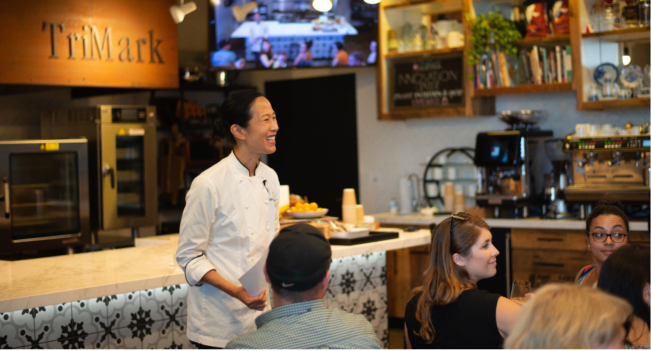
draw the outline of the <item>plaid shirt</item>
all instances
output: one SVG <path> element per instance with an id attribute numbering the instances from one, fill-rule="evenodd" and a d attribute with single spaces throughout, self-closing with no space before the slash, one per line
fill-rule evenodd
<path id="1" fill-rule="evenodd" d="M 226 348 L 237 349 L 353 349 L 381 349 L 380 343 L 372 326 L 364 316 L 326 307 L 322 299 L 292 304 L 276 308 L 257 317 L 255 321 L 258 329 L 236 338 L 229 342 Z"/>

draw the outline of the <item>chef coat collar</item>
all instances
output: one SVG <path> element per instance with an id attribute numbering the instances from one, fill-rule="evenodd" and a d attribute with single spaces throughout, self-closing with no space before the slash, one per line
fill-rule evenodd
<path id="1" fill-rule="evenodd" d="M 236 169 L 244 175 L 248 177 L 250 176 L 250 172 L 248 168 L 241 162 L 234 152 L 233 150 L 230 155 L 238 162 L 233 162 L 233 165 L 234 163 Z M 254 176 L 257 175 L 257 170 L 260 163 L 260 159 L 256 164 L 256 168 L 254 170 Z"/>

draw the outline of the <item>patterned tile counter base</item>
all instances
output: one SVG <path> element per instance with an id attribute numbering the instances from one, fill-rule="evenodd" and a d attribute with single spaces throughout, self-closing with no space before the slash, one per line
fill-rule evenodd
<path id="1" fill-rule="evenodd" d="M 127 348 L 132 349 L 170 349 L 193 348 L 186 335 L 187 308 L 186 302 L 189 285 L 181 284 L 133 292 L 4 313 L 0 313 L 0 349 L 18 348 L 37 349 L 66 349 L 70 348 L 107 349 Z M 384 347 L 388 348 L 388 321 L 386 275 L 386 252 L 365 254 L 333 259 L 331 266 L 331 280 L 325 299 L 329 308 L 340 308 L 349 312 L 362 314 L 372 323 Z"/>

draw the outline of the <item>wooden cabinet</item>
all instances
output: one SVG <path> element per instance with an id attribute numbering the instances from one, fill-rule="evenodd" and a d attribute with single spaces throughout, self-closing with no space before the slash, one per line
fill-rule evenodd
<path id="1" fill-rule="evenodd" d="M 494 115 L 495 109 L 494 96 L 474 96 L 472 82 L 467 77 L 471 70 L 464 56 L 464 50 L 469 46 L 469 36 L 465 35 L 465 43 L 463 47 L 453 48 L 433 49 L 404 52 L 388 52 L 388 32 L 392 29 L 400 36 L 401 27 L 407 22 L 417 26 L 426 21 L 428 30 L 431 30 L 431 18 L 436 15 L 457 13 L 462 22 L 464 33 L 468 33 L 470 29 L 468 22 L 463 14 L 471 12 L 472 0 L 431 0 L 423 2 L 385 0 L 380 3 L 379 20 L 377 79 L 378 109 L 378 119 L 385 120 L 431 117 Z M 463 71 L 458 77 L 460 83 L 463 87 L 463 96 L 462 103 L 446 105 L 395 109 L 391 108 L 393 78 L 391 74 L 391 68 L 393 64 L 407 60 L 443 60 L 457 58 L 462 59 Z"/>
<path id="2" fill-rule="evenodd" d="M 588 101 L 588 93 L 592 88 L 594 69 L 601 63 L 610 62 L 617 66 L 620 62 L 624 46 L 637 46 L 636 57 L 632 60 L 643 69 L 649 62 L 649 27 L 634 28 L 605 32 L 584 34 L 588 16 L 586 9 L 591 8 L 593 0 L 569 0 L 570 26 L 570 33 L 566 34 L 541 38 L 528 38 L 520 40 L 516 46 L 529 51 L 533 46 L 550 48 L 569 46 L 572 57 L 572 82 L 557 82 L 546 84 L 527 84 L 512 86 L 476 89 L 473 77 L 473 67 L 468 65 L 464 53 L 470 46 L 470 25 L 466 14 L 484 13 L 496 6 L 510 6 L 515 0 L 496 2 L 464 0 L 431 0 L 420 2 L 405 0 L 385 0 L 380 3 L 377 76 L 378 118 L 384 120 L 431 117 L 495 115 L 495 96 L 509 94 L 552 92 L 576 90 L 578 110 L 595 110 L 636 107 L 651 107 L 649 97 L 640 98 Z M 463 56 L 464 84 L 463 82 L 464 100 L 463 106 L 435 106 L 424 108 L 392 109 L 391 105 L 393 80 L 390 67 L 399 60 L 409 59 L 436 60 Z M 397 53 L 388 51 L 388 31 L 393 28 L 399 36 L 401 26 L 406 22 L 417 24 L 424 23 L 423 16 L 431 22 L 431 16 L 460 12 L 465 36 L 465 46 L 458 48 L 435 49 Z"/>

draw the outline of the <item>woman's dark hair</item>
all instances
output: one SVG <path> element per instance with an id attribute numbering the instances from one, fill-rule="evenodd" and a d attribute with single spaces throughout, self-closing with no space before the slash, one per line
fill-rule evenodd
<path id="1" fill-rule="evenodd" d="M 262 94 L 254 90 L 245 90 L 243 91 L 235 92 L 228 97 L 221 106 L 219 116 L 215 122 L 213 128 L 213 138 L 228 139 L 234 146 L 236 142 L 235 139 L 230 130 L 230 127 L 235 124 L 240 126 L 243 128 L 247 128 L 252 117 L 251 112 L 251 107 L 254 101 L 259 97 L 263 97 Z"/>
<path id="2" fill-rule="evenodd" d="M 614 251 L 606 260 L 601 269 L 598 282 L 598 287 L 604 291 L 625 299 L 633 306 L 634 314 L 638 317 L 645 321 L 648 327 L 650 324 L 650 309 L 643 297 L 643 291 L 645 284 L 650 283 L 650 249 L 637 244 L 629 244 Z"/>
<path id="3" fill-rule="evenodd" d="M 313 40 L 311 40 L 303 42 L 305 43 L 307 51 L 308 50 L 310 50 L 313 44 Z"/>
<path id="4" fill-rule="evenodd" d="M 629 230 L 629 223 L 628 218 L 625 213 L 623 204 L 619 201 L 615 200 L 600 200 L 596 205 L 592 212 L 589 215 L 586 220 L 586 235 L 590 235 L 590 229 L 592 221 L 599 216 L 604 215 L 614 215 L 620 217 L 624 221 L 627 233 Z"/>
<path id="5" fill-rule="evenodd" d="M 456 301 L 463 290 L 476 287 L 465 268 L 456 265 L 453 260 L 453 254 L 457 253 L 464 257 L 470 255 L 472 246 L 476 243 L 482 229 L 490 230 L 489 226 L 479 217 L 469 214 L 467 220 L 458 220 L 454 222 L 454 226 L 451 232 L 452 217 L 447 218 L 434 227 L 430 226 L 432 235 L 428 267 L 422 277 L 423 286 L 414 289 L 414 294 L 421 293 L 417 303 L 416 318 L 422 327 L 415 333 L 428 343 L 432 343 L 436 332 L 431 321 L 431 311 L 433 305 L 447 305 Z"/>
<path id="6" fill-rule="evenodd" d="M 261 53 L 271 54 L 272 52 L 272 47 L 271 42 L 267 39 L 263 39 L 263 43 L 266 42 L 269 44 L 269 50 L 267 51 L 263 51 L 263 50 L 261 45 Z"/>
<path id="7" fill-rule="evenodd" d="M 343 43 L 339 42 L 335 42 L 335 46 L 336 46 L 338 50 L 342 50 L 343 48 Z"/>

